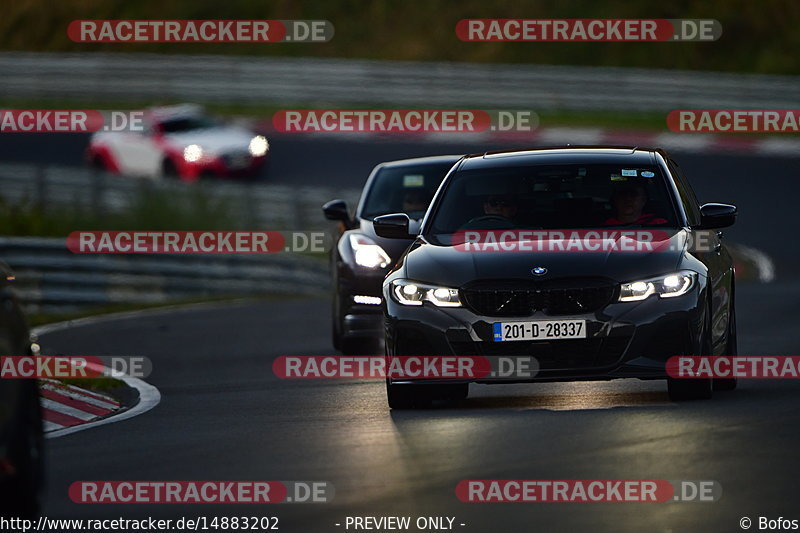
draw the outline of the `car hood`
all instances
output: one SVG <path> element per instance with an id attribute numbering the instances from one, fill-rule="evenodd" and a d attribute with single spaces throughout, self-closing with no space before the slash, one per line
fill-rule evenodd
<path id="1" fill-rule="evenodd" d="M 662 231 L 663 239 L 653 243 L 653 251 L 588 251 L 530 252 L 526 251 L 500 252 L 468 252 L 459 247 L 421 238 L 415 240 L 400 266 L 405 269 L 404 277 L 418 281 L 456 287 L 475 280 L 492 279 L 511 279 L 515 278 L 548 280 L 566 277 L 603 276 L 618 282 L 623 282 L 674 271 L 685 251 L 689 234 L 687 230 L 674 230 Z M 535 276 L 531 270 L 537 267 L 548 269 L 545 275 Z"/>
<path id="2" fill-rule="evenodd" d="M 218 127 L 199 129 L 176 133 L 164 134 L 164 140 L 175 147 L 181 149 L 192 144 L 197 144 L 204 150 L 212 154 L 230 151 L 243 151 L 248 149 L 251 139 L 256 135 L 252 132 L 241 128 L 230 126 L 220 126 Z"/>

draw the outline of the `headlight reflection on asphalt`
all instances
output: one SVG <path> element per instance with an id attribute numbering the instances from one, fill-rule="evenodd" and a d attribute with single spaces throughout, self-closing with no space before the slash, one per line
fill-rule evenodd
<path id="1" fill-rule="evenodd" d="M 583 381 L 556 383 L 513 384 L 503 385 L 501 389 L 494 386 L 473 386 L 469 395 L 477 404 L 501 408 L 560 411 L 575 411 L 609 409 L 621 407 L 660 406 L 672 405 L 663 392 L 663 384 L 659 381 L 643 381 L 631 379 L 610 381 Z M 491 394 L 500 394 L 501 396 L 488 396 Z"/>

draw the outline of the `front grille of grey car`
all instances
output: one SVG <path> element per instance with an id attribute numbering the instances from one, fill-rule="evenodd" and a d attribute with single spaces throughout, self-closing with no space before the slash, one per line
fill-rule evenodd
<path id="1" fill-rule="evenodd" d="M 231 152 L 228 152 L 222 155 L 222 159 L 226 167 L 235 169 L 247 167 L 251 161 L 251 155 L 246 151 L 235 151 Z"/>
<path id="2" fill-rule="evenodd" d="M 565 278 L 558 280 L 541 281 L 527 280 L 489 280 L 471 283 L 462 288 L 461 292 L 468 307 L 479 315 L 495 317 L 528 316 L 539 310 L 548 315 L 564 315 L 588 313 L 596 311 L 611 303 L 616 291 L 616 283 L 604 278 Z"/>

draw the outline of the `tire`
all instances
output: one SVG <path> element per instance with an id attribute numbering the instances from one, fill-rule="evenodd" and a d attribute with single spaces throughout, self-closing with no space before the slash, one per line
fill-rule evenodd
<path id="1" fill-rule="evenodd" d="M 331 310 L 331 325 L 332 343 L 335 349 L 341 351 L 341 320 L 340 318 L 341 314 L 339 306 L 339 296 L 337 287 L 338 283 L 334 279 L 334 287 Z"/>
<path id="2" fill-rule="evenodd" d="M 90 167 L 94 170 L 107 172 L 109 170 L 104 160 L 99 154 L 96 154 L 91 157 L 90 162 Z"/>
<path id="3" fill-rule="evenodd" d="M 387 379 L 386 383 L 388 406 L 394 410 L 403 410 L 426 407 L 429 406 L 430 402 L 426 402 L 419 385 L 392 385 Z"/>
<path id="4" fill-rule="evenodd" d="M 9 492 L 4 495 L 0 504 L 0 515 L 28 518 L 34 517 L 38 514 L 40 505 L 40 492 L 43 476 L 43 435 L 40 408 L 38 398 L 38 392 L 32 384 L 33 392 L 27 394 L 24 403 L 24 411 L 16 437 L 10 445 L 9 456 L 16 469 L 15 475 L 10 479 L 4 489 Z"/>
<path id="5" fill-rule="evenodd" d="M 442 385 L 419 385 L 415 384 L 395 385 L 386 381 L 388 406 L 394 410 L 401 410 L 432 407 L 435 402 L 441 401 L 451 403 L 462 401 L 468 397 L 469 384 L 465 383 Z"/>
<path id="6" fill-rule="evenodd" d="M 173 161 L 169 159 L 165 159 L 162 163 L 161 168 L 162 177 L 173 180 L 178 180 L 179 176 L 177 168 Z"/>
<path id="7" fill-rule="evenodd" d="M 670 400 L 675 401 L 686 401 L 708 399 L 712 397 L 713 392 L 712 381 L 710 378 L 691 379 L 680 379 L 668 378 L 668 392 Z"/>
<path id="8" fill-rule="evenodd" d="M 378 343 L 376 340 L 366 337 L 350 337 L 344 336 L 339 338 L 339 351 L 344 355 L 352 356 L 357 355 L 376 355 L 378 347 Z"/>
<path id="9" fill-rule="evenodd" d="M 734 304 L 731 304 L 725 356 L 734 356 L 738 355 L 738 345 L 736 323 L 736 314 Z M 731 391 L 737 389 L 738 383 L 737 378 L 725 378 L 721 379 L 714 379 L 713 386 L 714 391 Z"/>
<path id="10" fill-rule="evenodd" d="M 713 378 L 679 379 L 669 377 L 667 381 L 669 398 L 673 401 L 686 401 L 710 399 L 713 394 Z M 711 336 L 711 309 L 708 305 L 706 313 L 706 321 L 703 333 L 702 346 L 700 355 L 713 355 Z"/>

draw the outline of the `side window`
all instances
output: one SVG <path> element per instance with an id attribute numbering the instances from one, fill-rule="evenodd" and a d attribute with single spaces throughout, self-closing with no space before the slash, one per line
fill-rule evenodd
<path id="1" fill-rule="evenodd" d="M 690 225 L 696 225 L 700 223 L 700 218 L 699 204 L 693 190 L 687 181 L 680 168 L 672 159 L 668 159 L 668 165 L 669 169 L 675 181 L 679 193 L 680 199 L 687 216 Z"/>

